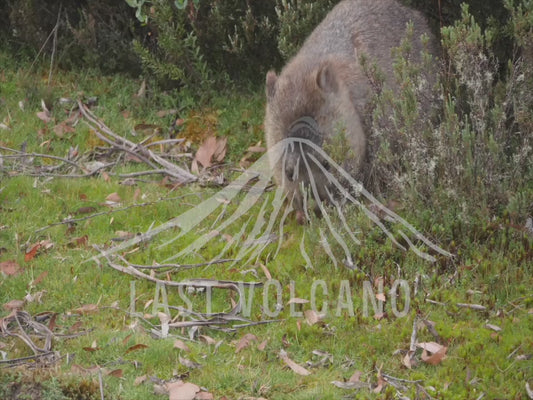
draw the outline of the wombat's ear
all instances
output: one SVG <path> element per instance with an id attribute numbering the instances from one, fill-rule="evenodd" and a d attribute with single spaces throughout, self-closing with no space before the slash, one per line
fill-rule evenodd
<path id="1" fill-rule="evenodd" d="M 316 80 L 317 85 L 322 91 L 327 92 L 338 92 L 338 84 L 334 69 L 331 64 L 327 63 L 321 66 L 317 73 Z"/>
<path id="2" fill-rule="evenodd" d="M 275 86 L 276 86 L 276 82 L 278 78 L 275 72 L 271 70 L 267 73 L 266 78 L 266 89 L 267 99 L 271 99 L 274 97 L 276 89 Z"/>

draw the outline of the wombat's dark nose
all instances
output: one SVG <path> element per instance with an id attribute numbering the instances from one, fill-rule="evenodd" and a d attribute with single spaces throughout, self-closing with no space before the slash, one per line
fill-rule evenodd
<path id="1" fill-rule="evenodd" d="M 288 181 L 293 182 L 295 179 L 295 171 L 293 166 L 292 165 L 290 166 L 286 166 L 285 170 L 285 174 L 288 180 Z"/>

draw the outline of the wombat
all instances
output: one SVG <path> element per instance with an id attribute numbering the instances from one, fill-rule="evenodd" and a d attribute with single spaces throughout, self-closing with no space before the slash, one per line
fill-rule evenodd
<path id="1" fill-rule="evenodd" d="M 291 59 L 278 76 L 274 71 L 268 72 L 266 78 L 267 105 L 264 125 L 270 162 L 277 184 L 282 186 L 292 200 L 300 223 L 303 219 L 304 200 L 301 187 L 309 187 L 312 180 L 321 200 L 328 199 L 330 186 L 327 177 L 327 163 L 310 156 L 315 153 L 310 145 L 296 142 L 283 149 L 275 145 L 284 139 L 293 138 L 305 139 L 324 149 L 342 134 L 348 153 L 341 166 L 353 176 L 362 177 L 365 160 L 369 127 L 365 126 L 365 108 L 371 97 L 371 84 L 361 65 L 361 57 L 365 56 L 368 61 L 376 63 L 384 75 L 384 85 L 396 90 L 393 68 L 394 57 L 391 53 L 392 48 L 397 47 L 406 35 L 407 23 L 412 22 L 414 26 L 412 54 L 416 61 L 420 62 L 422 49 L 436 54 L 437 44 L 423 16 L 418 12 L 406 7 L 394 0 L 344 0 L 334 7 L 307 39 L 298 53 Z M 420 38 L 423 33 L 430 38 L 424 46 Z"/>

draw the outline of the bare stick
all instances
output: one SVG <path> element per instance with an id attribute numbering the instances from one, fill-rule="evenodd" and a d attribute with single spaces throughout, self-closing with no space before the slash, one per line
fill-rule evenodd
<path id="1" fill-rule="evenodd" d="M 442 343 L 442 339 L 433 325 L 427 320 L 426 319 L 422 319 L 423 322 L 428 330 L 434 338 L 435 339 L 437 343 Z"/>
<path id="2" fill-rule="evenodd" d="M 102 372 L 100 367 L 98 370 L 99 387 L 100 389 L 101 400 L 104 400 L 104 390 L 103 385 Z"/>
<path id="3" fill-rule="evenodd" d="M 237 261 L 234 259 L 222 259 L 216 260 L 195 264 L 166 264 L 154 265 L 150 266 L 148 265 L 128 264 L 135 268 L 142 269 L 156 270 L 161 269 L 180 270 L 184 270 L 198 268 L 200 267 L 233 262 Z M 119 257 L 124 261 L 123 257 Z"/>
<path id="4" fill-rule="evenodd" d="M 410 351 L 412 352 L 411 356 L 413 356 L 415 351 L 416 351 L 417 337 L 417 331 L 418 327 L 417 325 L 418 321 L 418 317 L 416 314 L 414 319 L 410 343 Z"/>
<path id="5" fill-rule="evenodd" d="M 194 175 L 170 162 L 139 144 L 130 141 L 118 135 L 109 129 L 102 121 L 98 120 L 82 102 L 78 101 L 79 108 L 82 114 L 88 122 L 93 128 L 98 137 L 111 145 L 131 154 L 140 159 L 152 168 L 157 169 L 156 164 L 164 168 L 167 174 L 177 179 L 183 183 L 196 181 L 198 179 Z"/>
<path id="6" fill-rule="evenodd" d="M 29 153 L 23 152 L 13 149 L 2 146 L 0 146 L 0 150 L 4 150 L 19 153 L 14 155 L 2 155 L 2 158 L 21 158 L 32 157 L 45 158 L 57 160 L 61 161 L 77 168 L 83 171 L 87 171 L 83 167 L 73 161 L 62 157 L 44 154 L 36 153 Z M 91 172 L 91 174 L 93 173 L 95 172 Z"/>
<path id="7" fill-rule="evenodd" d="M 458 303 L 456 305 L 461 308 L 467 308 L 478 311 L 485 311 L 486 309 L 486 307 L 481 305 L 476 304 Z"/>

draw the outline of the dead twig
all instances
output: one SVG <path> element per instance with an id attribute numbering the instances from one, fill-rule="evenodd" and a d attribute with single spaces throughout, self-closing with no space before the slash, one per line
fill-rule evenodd
<path id="1" fill-rule="evenodd" d="M 61 157 L 52 155 L 36 153 L 28 153 L 21 151 L 2 146 L 0 146 L 0 150 L 3 150 L 18 153 L 13 155 L 1 155 L 1 157 L 5 159 L 14 158 L 21 158 L 23 159 L 31 157 L 38 158 L 44 158 L 62 161 L 62 162 L 70 165 L 76 168 L 85 172 L 87 171 L 86 169 L 75 162 L 66 158 Z M 92 171 L 84 176 L 90 176 L 96 173 L 96 171 Z M 53 167 L 58 168 L 58 165 Z"/>
<path id="2" fill-rule="evenodd" d="M 55 336 L 49 328 L 33 319 L 30 314 L 25 311 L 15 311 L 0 320 L 0 335 L 5 337 L 9 336 L 18 338 L 30 348 L 35 355 L 7 360 L 0 361 L 0 364 L 5 364 L 10 367 L 26 364 L 32 361 L 37 361 L 52 364 L 56 362 L 61 358 L 58 352 L 52 351 L 52 338 Z M 30 334 L 44 341 L 44 347 L 40 347 L 31 339 Z"/>
<path id="3" fill-rule="evenodd" d="M 437 343 L 442 344 L 442 339 L 432 323 L 425 319 L 422 319 L 422 321 L 430 333 L 434 338 Z"/>
<path id="4" fill-rule="evenodd" d="M 101 400 L 104 400 L 104 388 L 103 384 L 102 371 L 100 367 L 98 370 L 98 376 L 100 392 Z"/>
<path id="5" fill-rule="evenodd" d="M 194 264 L 167 264 L 145 265 L 127 263 L 135 268 L 139 269 L 158 270 L 166 270 L 158 272 L 176 272 L 181 270 L 185 270 L 197 268 L 207 266 L 233 262 L 237 261 L 234 259 L 221 259 L 219 260 L 214 260 L 207 262 L 200 263 Z M 118 257 L 125 262 L 127 261 L 121 256 Z"/>
<path id="6" fill-rule="evenodd" d="M 168 307 L 178 310 L 181 316 L 189 318 L 189 320 L 179 321 L 168 323 L 166 327 L 179 328 L 196 328 L 202 326 L 213 328 L 220 326 L 232 325 L 236 320 L 245 324 L 233 325 L 231 330 L 238 328 L 273 322 L 269 321 L 254 322 L 240 316 L 243 306 L 242 302 L 245 297 L 243 291 L 245 287 L 254 288 L 258 286 L 262 286 L 262 283 L 250 282 L 241 282 L 207 279 L 194 279 L 183 281 L 164 280 L 144 273 L 140 271 L 132 264 L 122 257 L 118 257 L 125 265 L 120 265 L 112 260 L 111 256 L 94 244 L 93 246 L 107 261 L 108 265 L 115 270 L 168 287 L 199 288 L 207 290 L 218 289 L 225 289 L 237 292 L 239 296 L 239 300 L 229 312 L 211 313 L 199 313 L 192 310 L 181 307 Z M 229 261 L 227 260 L 215 260 L 204 265 Z"/>
<path id="7" fill-rule="evenodd" d="M 90 126 L 98 137 L 113 147 L 130 154 L 148 165 L 155 170 L 162 166 L 166 174 L 176 179 L 181 183 L 189 183 L 197 180 L 197 177 L 160 156 L 150 150 L 145 146 L 130 141 L 125 138 L 118 135 L 111 130 L 101 121 L 80 101 L 77 101 L 80 111 Z"/>
<path id="8" fill-rule="evenodd" d="M 481 305 L 476 304 L 458 303 L 456 305 L 461 308 L 466 308 L 478 311 L 486 311 L 486 307 Z"/>

